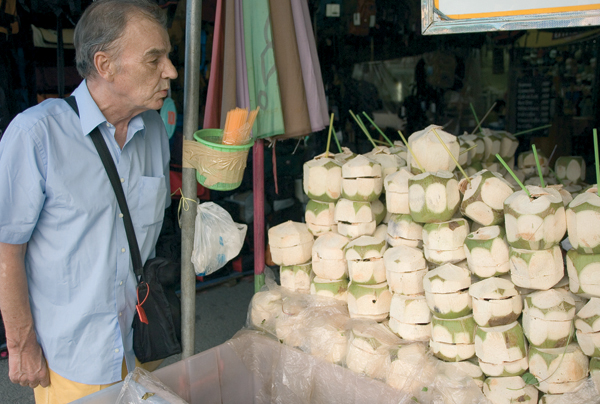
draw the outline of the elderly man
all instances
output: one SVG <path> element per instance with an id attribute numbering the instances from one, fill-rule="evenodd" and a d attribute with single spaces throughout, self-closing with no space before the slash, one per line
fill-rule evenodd
<path id="1" fill-rule="evenodd" d="M 146 0 L 98 0 L 87 8 L 74 30 L 77 67 L 84 80 L 74 92 L 81 119 L 63 99 L 48 100 L 18 115 L 9 126 L 0 143 L 0 305 L 5 324 L 9 354 L 9 377 L 15 383 L 34 388 L 36 403 L 67 403 L 119 381 L 136 366 L 132 344 L 132 321 L 135 310 L 137 284 L 130 261 L 130 253 L 121 213 L 101 160 L 89 136 L 94 128 L 99 127 L 115 162 L 131 213 L 143 261 L 153 256 L 166 207 L 170 202 L 168 177 L 169 147 L 164 124 L 155 110 L 160 109 L 169 89 L 169 82 L 178 75 L 169 58 L 170 44 L 161 8 Z"/>

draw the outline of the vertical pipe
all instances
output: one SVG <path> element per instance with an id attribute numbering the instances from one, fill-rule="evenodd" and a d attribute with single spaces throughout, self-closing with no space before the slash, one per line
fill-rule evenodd
<path id="1" fill-rule="evenodd" d="M 201 42 L 201 9 L 202 1 L 188 0 L 186 4 L 185 74 L 184 81 L 184 111 L 183 134 L 185 140 L 193 140 L 193 135 L 199 125 L 199 98 L 200 76 Z M 196 213 L 195 207 L 187 210 L 182 210 L 181 271 L 182 330 L 182 360 L 194 354 L 195 330 L 195 306 L 196 284 L 195 272 L 191 261 Z M 182 168 L 182 193 L 185 197 L 196 198 L 197 194 L 197 186 L 194 168 Z"/>
<path id="2" fill-rule="evenodd" d="M 264 278 L 265 256 L 265 203 L 264 192 L 265 188 L 264 179 L 264 139 L 257 139 L 253 147 L 253 188 L 254 224 L 254 270 L 255 292 L 258 292 L 265 282 Z"/>

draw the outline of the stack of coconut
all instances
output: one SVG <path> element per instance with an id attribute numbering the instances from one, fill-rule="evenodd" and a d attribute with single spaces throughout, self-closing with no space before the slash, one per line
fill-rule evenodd
<path id="1" fill-rule="evenodd" d="M 439 358 L 452 363 L 475 379 L 493 403 L 510 399 L 535 403 L 539 390 L 550 395 L 575 390 L 588 376 L 587 356 L 600 356 L 600 303 L 590 303 L 576 315 L 576 304 L 581 308 L 590 296 L 600 297 L 600 223 L 600 199 L 594 189 L 575 198 L 564 214 L 571 195 L 560 187 L 527 185 L 527 191 L 514 192 L 512 177 L 504 177 L 494 155 L 499 154 L 510 164 L 521 181 L 536 177 L 534 154 L 523 153 L 514 159 L 518 141 L 510 133 L 485 131 L 479 135 L 451 136 L 433 125 L 409 137 L 410 153 L 405 147 L 377 148 L 365 155 L 356 156 L 347 150 L 337 155 L 322 155 L 304 164 L 304 189 L 310 199 L 305 213 L 306 225 L 287 223 L 276 227 L 292 229 L 298 234 L 287 238 L 275 227 L 268 232 L 274 262 L 281 265 L 281 286 L 294 291 L 347 299 L 350 317 L 380 321 L 405 341 L 429 342 L 430 351 Z M 572 249 L 567 256 L 571 293 L 564 284 L 564 268 L 560 244 L 568 224 Z M 586 164 L 575 158 L 580 169 L 555 167 L 559 179 L 568 184 L 577 172 L 581 181 Z M 468 172 L 469 178 L 457 181 L 456 165 L 448 150 Z M 279 249 L 288 247 L 305 248 L 316 237 L 311 249 L 289 255 Z M 527 370 L 538 379 L 537 388 L 526 384 L 521 377 Z M 359 332 L 352 332 L 354 338 L 370 340 Z M 542 168 L 547 175 L 547 159 L 542 156 Z M 575 343 L 574 318 L 579 344 Z M 592 369 L 600 366 L 594 359 Z"/>

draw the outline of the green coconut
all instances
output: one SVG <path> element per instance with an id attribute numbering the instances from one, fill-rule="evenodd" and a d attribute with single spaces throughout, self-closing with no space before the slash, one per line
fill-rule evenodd
<path id="1" fill-rule="evenodd" d="M 583 157 L 579 156 L 562 156 L 557 159 L 555 163 L 555 172 L 557 177 L 561 180 L 566 180 L 575 183 L 584 181 L 586 176 L 586 163 Z"/>
<path id="2" fill-rule="evenodd" d="M 408 198 L 408 179 L 414 176 L 407 168 L 403 167 L 396 172 L 385 177 L 384 180 L 384 185 L 386 196 L 386 206 L 388 211 L 392 213 L 403 214 L 410 214 Z"/>
<path id="3" fill-rule="evenodd" d="M 483 227 L 467 235 L 464 245 L 464 249 L 469 269 L 472 273 L 480 278 L 487 278 L 508 273 L 510 269 L 509 262 L 509 246 L 505 239 L 505 232 L 503 227 L 495 225 L 493 226 Z"/>
<path id="4" fill-rule="evenodd" d="M 370 236 L 362 236 L 346 244 L 344 248 L 345 257 L 348 264 L 348 271 L 350 279 L 355 283 L 370 284 L 376 284 L 386 281 L 386 276 L 383 255 L 387 247 L 386 241 Z"/>
<path id="5" fill-rule="evenodd" d="M 524 305 L 522 322 L 524 331 L 531 345 L 542 348 L 559 348 L 567 345 L 569 338 L 573 333 L 573 319 L 575 315 L 575 301 L 569 292 L 562 289 L 552 289 L 544 291 L 540 291 L 529 294 L 525 299 Z"/>
<path id="6" fill-rule="evenodd" d="M 513 158 L 517 149 L 519 144 L 518 138 L 512 134 L 506 131 L 498 130 L 500 131 L 494 131 L 495 134 L 501 138 L 501 146 L 499 154 L 505 160 Z"/>
<path id="7" fill-rule="evenodd" d="M 600 254 L 582 254 L 574 250 L 569 250 L 566 259 L 566 264 L 569 280 L 569 284 L 571 292 L 584 297 L 600 297 Z"/>
<path id="8" fill-rule="evenodd" d="M 442 360 L 449 362 L 457 362 L 467 360 L 473 357 L 475 354 L 474 344 L 454 344 L 439 342 L 430 339 L 429 343 L 431 351 L 433 355 Z"/>
<path id="9" fill-rule="evenodd" d="M 578 195 L 570 202 L 566 211 L 567 226 L 570 244 L 580 253 L 585 254 L 600 254 L 600 199 L 596 192 L 596 187 L 594 187 Z"/>
<path id="10" fill-rule="evenodd" d="M 456 263 L 465 260 L 465 254 L 463 246 L 465 238 L 469 232 L 469 225 L 466 219 L 461 218 L 457 218 L 444 222 L 428 223 L 423 226 L 423 240 L 425 257 L 428 261 L 438 265 L 449 263 Z"/>
<path id="11" fill-rule="evenodd" d="M 540 381 L 536 388 L 545 393 L 556 394 L 560 394 L 576 390 L 587 378 L 589 371 L 589 360 L 581 350 L 577 343 L 571 343 L 565 348 L 560 348 L 544 349 L 531 346 L 529 350 L 529 371 Z"/>
<path id="12" fill-rule="evenodd" d="M 343 198 L 355 201 L 365 201 L 370 202 L 379 198 L 383 190 L 383 175 L 382 168 L 380 164 L 362 155 L 359 155 L 347 162 L 342 167 L 342 180 L 341 195 Z"/>
<path id="13" fill-rule="evenodd" d="M 303 164 L 303 186 L 304 192 L 310 199 L 325 202 L 334 202 L 338 200 L 341 194 L 341 188 L 342 176 L 341 163 L 332 158 L 325 157 L 321 155 Z"/>
<path id="14" fill-rule="evenodd" d="M 470 185 L 466 179 L 461 180 L 459 184 L 459 189 L 464 191 L 463 201 L 460 206 L 461 213 L 472 220 L 485 226 L 500 224 L 504 222 L 504 202 L 514 191 L 512 185 L 502 178 L 500 174 L 486 170 L 482 170 L 472 176 Z"/>
<path id="15" fill-rule="evenodd" d="M 408 142 L 412 151 L 408 156 L 407 166 L 416 174 L 421 172 L 421 167 L 426 171 L 434 172 L 439 171 L 452 171 L 456 166 L 454 160 L 449 155 L 445 147 L 440 142 L 436 134 L 436 132 L 455 158 L 459 158 L 460 148 L 456 136 L 442 130 L 441 126 L 431 125 L 426 128 L 409 135 Z M 414 160 L 413 153 L 420 164 L 420 167 Z"/>
<path id="16" fill-rule="evenodd" d="M 431 320 L 432 330 L 432 340 L 450 344 L 473 344 L 475 337 L 475 331 L 477 327 L 472 315 L 472 313 L 464 317 L 453 319 L 444 319 L 437 317 L 434 315 Z"/>
<path id="17" fill-rule="evenodd" d="M 488 400 L 495 404 L 510 404 L 514 403 L 531 404 L 538 404 L 538 391 L 533 385 L 527 385 L 523 379 L 519 376 L 513 376 L 511 377 L 488 377 L 484 382 L 483 389 L 483 393 Z"/>
<path id="18" fill-rule="evenodd" d="M 540 290 L 548 290 L 558 283 L 564 277 L 564 267 L 561 250 L 560 246 L 556 245 L 548 250 L 527 250 L 510 247 L 509 252 L 509 256 L 511 271 L 511 280 L 517 286 L 525 288 Z"/>
<path id="19" fill-rule="evenodd" d="M 397 171 L 401 167 L 406 165 L 406 161 L 397 154 L 391 152 L 390 148 L 383 146 L 377 146 L 370 152 L 365 154 L 365 156 L 376 162 L 380 164 L 382 168 L 382 177 L 384 178 L 389 175 Z"/>
<path id="20" fill-rule="evenodd" d="M 418 247 L 422 246 L 422 234 L 423 226 L 419 223 L 415 222 L 410 214 L 395 214 L 390 216 L 388 223 L 387 236 L 386 241 L 392 246 L 406 245 L 412 247 Z"/>
<path id="21" fill-rule="evenodd" d="M 527 358 L 527 345 L 521 325 L 516 321 L 506 325 L 491 327 L 477 327 L 476 333 L 474 339 L 476 355 L 481 361 L 487 364 L 492 364 L 499 365 L 507 363 L 513 363 Z M 517 366 L 524 371 L 523 366 Z"/>
<path id="22" fill-rule="evenodd" d="M 500 153 L 501 149 L 502 137 L 495 132 L 487 128 L 482 128 L 480 137 L 482 137 L 485 145 L 485 151 L 482 163 L 486 164 L 495 163 L 497 162 L 496 155 Z"/>
<path id="23" fill-rule="evenodd" d="M 317 277 L 313 277 L 310 287 L 310 293 L 316 295 L 334 298 L 339 299 L 337 300 L 347 301 L 348 280 L 345 278 L 334 280 L 325 279 Z"/>
<path id="24" fill-rule="evenodd" d="M 379 322 L 384 320 L 388 317 L 390 308 L 392 295 L 386 282 L 374 285 L 370 285 L 351 282 L 348 288 L 348 308 L 351 318 L 360 318 L 371 319 Z"/>
<path id="25" fill-rule="evenodd" d="M 300 293 L 309 293 L 312 276 L 312 265 L 310 262 L 305 264 L 286 266 L 280 266 L 280 283 L 283 288 Z"/>
<path id="26" fill-rule="evenodd" d="M 427 324 L 431 322 L 431 313 L 428 307 L 424 294 L 418 295 L 409 295 L 393 294 L 390 309 L 390 319 L 393 318 L 402 323 L 415 324 Z"/>
<path id="27" fill-rule="evenodd" d="M 472 299 L 474 320 L 479 325 L 485 327 L 494 327 L 509 324 L 517 320 L 521 314 L 523 306 L 523 302 L 513 283 L 509 280 L 495 277 L 492 277 L 472 284 L 469 289 Z"/>
<path id="28" fill-rule="evenodd" d="M 381 224 L 385 217 L 387 212 L 386 207 L 380 199 L 370 202 L 371 204 L 371 209 L 372 211 L 377 225 Z"/>
<path id="29" fill-rule="evenodd" d="M 324 202 L 309 200 L 306 206 L 305 217 L 305 221 L 308 229 L 315 237 L 331 231 L 336 227 L 336 223 L 334 219 L 335 204 L 331 202 Z"/>
<path id="30" fill-rule="evenodd" d="M 460 194 L 458 188 L 458 183 L 452 173 L 448 171 L 441 171 L 437 172 L 425 172 L 409 179 L 409 203 L 410 213 L 414 221 L 421 223 L 430 223 L 450 220 L 458 210 L 460 199 Z"/>

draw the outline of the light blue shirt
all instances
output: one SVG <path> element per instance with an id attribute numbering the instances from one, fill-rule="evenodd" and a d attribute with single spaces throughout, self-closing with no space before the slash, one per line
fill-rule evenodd
<path id="1" fill-rule="evenodd" d="M 73 94 L 76 98 L 81 120 L 64 100 L 48 100 L 19 114 L 8 127 L 0 142 L 0 242 L 12 244 L 28 243 L 25 260 L 29 291 L 29 297 L 37 335 L 50 369 L 70 380 L 87 384 L 107 384 L 121 380 L 122 363 L 125 356 L 129 371 L 135 366 L 132 345 L 132 324 L 136 301 L 136 280 L 131 263 L 129 248 L 122 218 L 115 195 L 100 158 L 89 136 L 90 132 L 98 126 L 115 161 L 131 214 L 143 262 L 154 255 L 154 249 L 162 225 L 164 210 L 170 202 L 168 175 L 170 154 L 165 125 L 156 111 L 147 111 L 130 120 L 125 144 L 122 151 L 114 139 L 115 128 L 108 123 L 89 93 L 84 80 Z"/>

